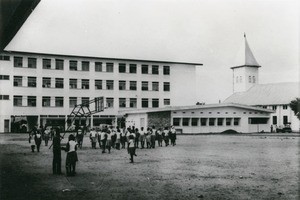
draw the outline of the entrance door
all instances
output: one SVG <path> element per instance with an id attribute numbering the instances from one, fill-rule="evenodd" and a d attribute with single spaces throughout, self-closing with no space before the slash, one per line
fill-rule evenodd
<path id="1" fill-rule="evenodd" d="M 4 121 L 4 132 L 9 132 L 9 121 L 10 120 L 6 119 Z"/>

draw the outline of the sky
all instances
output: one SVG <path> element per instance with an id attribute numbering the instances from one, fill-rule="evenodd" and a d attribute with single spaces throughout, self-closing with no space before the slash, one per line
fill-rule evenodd
<path id="1" fill-rule="evenodd" d="M 232 92 L 232 71 L 230 67 L 243 64 L 239 57 L 244 50 L 244 33 L 246 33 L 249 45 L 258 63 L 262 66 L 259 70 L 259 83 L 263 84 L 267 83 L 290 82 L 299 81 L 300 76 L 299 67 L 299 17 L 300 3 L 296 0 L 42 0 L 24 24 L 5 50 L 88 56 L 169 61 L 199 63 L 203 63 L 203 66 L 197 66 L 197 98 L 199 102 L 214 103 L 225 100 Z"/>

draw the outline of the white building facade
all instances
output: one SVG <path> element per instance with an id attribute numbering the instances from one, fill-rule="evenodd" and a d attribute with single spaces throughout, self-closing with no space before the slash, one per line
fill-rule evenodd
<path id="1" fill-rule="evenodd" d="M 261 67 L 257 62 L 248 44 L 247 40 L 245 35 L 245 49 L 244 56 L 242 59 L 243 63 L 233 67 L 231 67 L 233 74 L 233 94 L 226 99 L 223 103 L 234 103 L 247 105 L 259 107 L 267 109 L 271 109 L 275 112 L 271 114 L 271 125 L 274 132 L 277 128 L 281 128 L 287 126 L 291 126 L 292 131 L 296 132 L 300 131 L 300 121 L 292 110 L 289 106 L 290 102 L 295 99 L 300 97 L 300 82 L 281 83 L 259 84 L 259 68 Z M 271 131 L 271 126 L 268 130 Z"/>
<path id="2" fill-rule="evenodd" d="M 192 63 L 122 59 L 79 56 L 46 54 L 25 52 L 2 52 L 0 58 L 0 132 L 20 131 L 20 126 L 25 123 L 28 130 L 37 125 L 43 126 L 47 123 L 56 123 L 65 124 L 67 117 L 73 109 L 75 105 L 87 102 L 96 97 L 104 97 L 104 104 L 105 108 L 103 112 L 95 114 L 88 119 L 89 126 L 95 126 L 101 124 L 117 124 L 120 117 L 118 113 L 121 110 L 131 110 L 143 108 L 162 108 L 166 106 L 173 106 L 185 104 L 195 104 L 196 100 L 194 96 L 189 94 L 196 92 L 196 87 L 190 87 L 196 85 L 196 66 L 203 65 L 199 63 Z M 183 96 L 185 96 L 184 102 L 181 102 Z"/>
<path id="3" fill-rule="evenodd" d="M 173 107 L 158 109 L 152 109 L 127 112 L 126 115 L 126 126 L 134 126 L 140 129 L 142 127 L 151 127 L 155 125 L 156 129 L 161 128 L 163 129 L 172 125 L 175 127 L 178 133 L 187 134 L 215 133 L 219 133 L 230 130 L 233 130 L 240 133 L 268 132 L 271 123 L 270 116 L 273 112 L 272 110 L 237 104 L 227 104 L 224 103 L 220 104 L 201 105 L 193 106 L 187 106 Z"/>

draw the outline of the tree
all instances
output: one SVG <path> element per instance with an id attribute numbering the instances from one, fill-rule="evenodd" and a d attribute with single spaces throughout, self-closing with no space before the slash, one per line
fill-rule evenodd
<path id="1" fill-rule="evenodd" d="M 296 99 L 291 101 L 289 105 L 293 111 L 295 115 L 296 115 L 299 120 L 300 120 L 300 98 L 296 98 Z"/>

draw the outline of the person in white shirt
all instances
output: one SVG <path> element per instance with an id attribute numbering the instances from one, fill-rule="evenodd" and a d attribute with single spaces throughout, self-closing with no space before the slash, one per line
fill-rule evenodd
<path id="1" fill-rule="evenodd" d="M 90 136 L 91 144 L 93 149 L 96 149 L 97 135 L 97 133 L 93 127 L 90 132 Z"/>
<path id="2" fill-rule="evenodd" d="M 108 150 L 109 154 L 110 153 L 112 144 L 112 135 L 111 130 L 107 129 L 107 137 L 106 146 Z"/>
<path id="3" fill-rule="evenodd" d="M 162 147 L 162 131 L 160 127 L 157 131 L 157 135 L 158 145 L 160 147 Z"/>
<path id="4" fill-rule="evenodd" d="M 144 127 L 141 127 L 140 134 L 140 136 L 141 148 L 144 149 L 145 141 L 145 134 Z"/>
<path id="5" fill-rule="evenodd" d="M 69 140 L 67 144 L 66 149 L 65 149 L 67 153 L 66 160 L 66 168 L 67 176 L 74 176 L 76 173 L 76 162 L 78 161 L 77 150 L 77 142 L 75 142 L 75 138 L 73 134 L 69 135 Z"/>
<path id="6" fill-rule="evenodd" d="M 119 127 L 117 127 L 116 136 L 116 140 L 115 145 L 116 143 L 116 149 L 119 150 L 120 150 L 121 135 L 121 131 L 120 131 Z"/>
<path id="7" fill-rule="evenodd" d="M 106 131 L 107 130 L 103 129 L 101 131 L 101 141 L 102 153 L 105 153 L 106 144 L 107 136 Z"/>
<path id="8" fill-rule="evenodd" d="M 163 133 L 163 137 L 165 142 L 165 146 L 168 146 L 169 144 L 169 131 L 168 127 L 165 127 L 165 129 Z"/>

